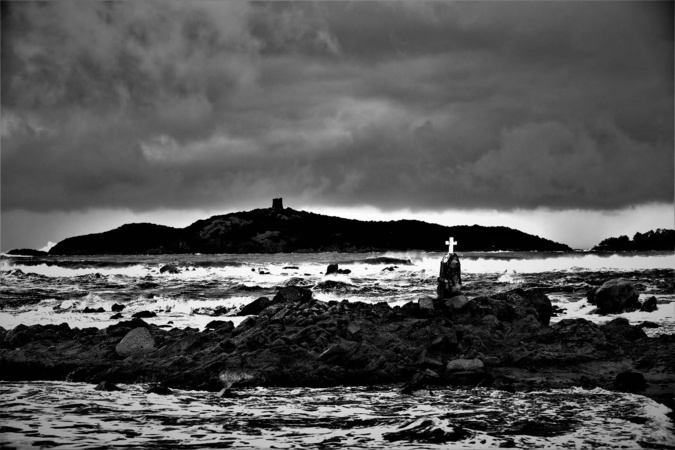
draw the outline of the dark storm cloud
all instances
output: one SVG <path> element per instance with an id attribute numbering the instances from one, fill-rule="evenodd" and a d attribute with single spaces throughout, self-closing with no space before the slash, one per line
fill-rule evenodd
<path id="1" fill-rule="evenodd" d="M 419 209 L 478 208 L 617 208 L 645 202 L 673 202 L 673 39 L 672 6 L 664 2 L 282 2 L 260 3 L 216 2 L 18 2 L 2 3 L 2 209 L 76 210 L 100 207 L 126 207 L 137 210 L 259 204 L 277 195 L 308 203 Z"/>

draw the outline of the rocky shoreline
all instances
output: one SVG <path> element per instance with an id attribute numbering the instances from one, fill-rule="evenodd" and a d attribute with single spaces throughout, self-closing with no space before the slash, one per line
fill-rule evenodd
<path id="1" fill-rule="evenodd" d="M 251 386 L 315 386 L 400 384 L 404 394 L 437 386 L 490 387 L 511 391 L 566 388 L 575 386 L 629 391 L 645 395 L 673 408 L 675 335 L 648 338 L 642 329 L 620 318 L 600 326 L 584 319 L 565 319 L 550 326 L 552 307 L 548 296 L 534 290 L 517 290 L 467 299 L 463 294 L 446 299 L 426 297 L 399 307 L 390 307 L 387 303 L 325 302 L 313 299 L 311 290 L 295 286 L 281 288 L 273 299 L 257 300 L 248 306 L 249 317 L 236 327 L 229 321 L 213 321 L 203 332 L 196 329 L 161 328 L 138 319 L 120 322 L 105 329 L 71 329 L 68 324 L 20 326 L 8 331 L 0 328 L 0 379 L 5 380 L 64 380 L 97 383 L 152 383 L 171 388 L 211 390 Z"/>

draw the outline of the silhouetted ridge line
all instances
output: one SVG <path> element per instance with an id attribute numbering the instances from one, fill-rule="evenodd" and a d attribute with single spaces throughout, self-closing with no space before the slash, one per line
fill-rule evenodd
<path id="1" fill-rule="evenodd" d="M 384 222 L 349 219 L 284 208 L 266 208 L 215 216 L 208 219 L 200 220 L 182 229 L 150 224 L 130 224 L 102 233 L 68 238 L 54 246 L 49 253 L 53 255 L 205 253 L 268 253 L 404 251 L 409 250 L 444 251 L 443 243 L 451 235 L 459 242 L 458 251 L 573 251 L 569 246 L 506 227 L 462 226 L 445 226 L 418 221 L 404 220 Z"/>

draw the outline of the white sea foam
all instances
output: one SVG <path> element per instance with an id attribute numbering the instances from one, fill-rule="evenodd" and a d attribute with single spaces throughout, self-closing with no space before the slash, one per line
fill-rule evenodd
<path id="1" fill-rule="evenodd" d="M 637 311 L 614 314 L 601 315 L 592 313 L 597 307 L 589 303 L 584 299 L 572 302 L 566 302 L 564 297 L 559 295 L 549 295 L 552 301 L 566 309 L 566 313 L 550 319 L 552 324 L 564 319 L 571 319 L 582 318 L 600 324 L 606 323 L 618 317 L 626 318 L 631 324 L 636 325 L 640 324 L 645 321 L 656 323 L 660 327 L 656 328 L 645 328 L 644 330 L 647 335 L 651 337 L 663 334 L 675 334 L 675 302 L 671 296 L 656 295 L 659 302 L 656 311 L 649 312 Z M 651 294 L 641 294 L 639 299 L 642 301 L 651 296 Z"/>
<path id="2" fill-rule="evenodd" d="M 346 387 L 322 389 L 300 388 L 252 388 L 238 391 L 241 397 L 234 399 L 221 399 L 208 392 L 174 390 L 174 395 L 164 396 L 145 394 L 142 385 L 120 385 L 122 392 L 96 392 L 91 385 L 61 382 L 40 382 L 20 383 L 2 382 L 0 392 L 6 405 L 0 413 L 5 441 L 20 447 L 29 447 L 48 442 L 73 448 L 112 445 L 140 448 L 195 446 L 203 447 L 270 448 L 337 446 L 344 448 L 458 448 L 475 449 L 504 446 L 510 442 L 518 448 L 665 448 L 675 445 L 673 426 L 667 416 L 668 408 L 640 395 L 594 390 L 571 389 L 511 394 L 503 391 L 479 389 L 469 391 L 444 389 L 425 396 L 401 396 L 395 387 L 358 388 Z M 419 434 L 418 441 L 391 440 L 391 433 L 421 429 L 435 434 L 452 433 L 458 426 L 465 430 L 466 437 L 456 441 L 436 442 Z M 545 433 L 527 433 L 527 424 L 533 424 Z"/>

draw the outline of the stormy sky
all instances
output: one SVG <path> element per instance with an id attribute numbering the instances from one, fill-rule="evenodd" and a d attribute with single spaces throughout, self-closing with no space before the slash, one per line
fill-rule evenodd
<path id="1" fill-rule="evenodd" d="M 2 250 L 24 246 L 36 248 L 72 235 L 108 230 L 126 222 L 146 221 L 181 227 L 208 215 L 271 206 L 271 198 L 283 196 L 286 206 L 358 218 L 389 220 L 411 218 L 447 224 L 509 225 L 578 247 L 592 246 L 608 236 L 673 226 L 674 176 L 673 125 L 673 2 L 606 1 L 502 2 L 399 1 L 395 2 L 196 2 L 121 2 L 2 2 L 1 81 Z"/>

